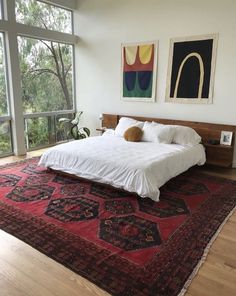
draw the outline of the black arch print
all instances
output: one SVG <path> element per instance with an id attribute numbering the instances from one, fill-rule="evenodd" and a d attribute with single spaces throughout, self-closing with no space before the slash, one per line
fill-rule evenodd
<path id="1" fill-rule="evenodd" d="M 171 49 L 172 51 L 170 60 L 172 63 L 169 67 L 169 80 L 167 86 L 166 100 L 176 102 L 195 102 L 208 103 L 212 96 L 212 74 L 214 73 L 215 57 L 215 40 L 216 34 L 212 34 L 207 38 L 201 37 L 195 39 L 192 37 L 182 39 L 172 40 L 172 45 Z"/>

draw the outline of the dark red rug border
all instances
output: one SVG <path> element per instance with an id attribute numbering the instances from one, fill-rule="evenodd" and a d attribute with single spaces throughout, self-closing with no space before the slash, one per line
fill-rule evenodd
<path id="1" fill-rule="evenodd" d="M 140 268 L 122 258 L 117 258 L 106 250 L 100 255 L 101 248 L 97 248 L 93 243 L 92 254 L 97 261 L 99 256 L 104 257 L 104 253 L 110 259 L 105 262 L 101 262 L 99 271 L 94 265 L 91 254 L 91 264 L 83 263 L 83 258 L 87 256 L 86 249 L 89 247 L 91 251 L 91 243 L 53 224 L 47 223 L 41 219 L 33 216 L 18 209 L 1 202 L 0 203 L 0 228 L 23 241 L 39 251 L 87 279 L 113 295 L 132 296 L 144 296 L 148 295 L 152 296 L 156 295 L 160 296 L 175 295 L 179 294 L 199 263 L 205 252 L 209 244 L 235 207 L 236 201 L 236 182 L 228 179 L 210 176 L 199 173 L 197 178 L 211 178 L 217 180 L 223 180 L 229 186 L 229 190 L 226 192 L 222 190 L 216 193 L 202 204 L 170 238 L 163 247 L 162 251 L 157 255 L 143 268 L 143 278 L 132 277 L 128 272 L 122 274 L 122 270 L 114 270 L 112 275 L 103 271 L 109 270 L 109 273 L 114 262 L 120 267 L 125 263 L 126 271 L 130 269 L 140 271 Z M 18 162 L 17 164 L 5 165 L 0 168 L 11 167 L 32 161 L 28 159 Z M 124 279 L 127 283 L 127 276 L 129 284 L 125 290 L 119 291 L 119 281 L 122 288 Z M 119 277 L 117 286 L 113 287 L 112 281 L 107 280 L 107 278 Z M 179 268 L 173 270 L 169 257 L 173 261 L 178 263 Z M 174 295 L 172 288 L 173 281 L 176 289 Z M 186 231 L 190 225 L 192 226 L 191 232 Z M 32 242 L 32 236 L 38 239 Z M 173 255 L 173 248 L 177 251 Z M 10 218 L 11 224 L 8 223 Z M 153 273 L 153 277 L 149 276 Z M 67 243 L 65 246 L 65 239 Z"/>

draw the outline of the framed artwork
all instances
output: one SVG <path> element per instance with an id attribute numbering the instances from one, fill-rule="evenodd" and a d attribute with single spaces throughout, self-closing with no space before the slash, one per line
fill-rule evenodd
<path id="1" fill-rule="evenodd" d="M 157 61 L 157 41 L 153 42 L 136 43 L 128 44 L 121 44 L 122 57 L 121 76 L 121 96 L 124 101 L 129 101 L 155 102 L 156 85 Z"/>
<path id="2" fill-rule="evenodd" d="M 168 67 L 166 94 L 166 102 L 183 103 L 198 103 L 202 104 L 207 103 L 212 103 L 213 93 L 213 86 L 215 69 L 217 42 L 218 44 L 218 34 L 212 34 L 208 35 L 180 38 L 175 38 L 170 40 L 169 62 Z"/>
<path id="3" fill-rule="evenodd" d="M 221 135 L 220 142 L 221 145 L 231 145 L 232 142 L 233 132 L 227 131 L 221 131 Z"/>

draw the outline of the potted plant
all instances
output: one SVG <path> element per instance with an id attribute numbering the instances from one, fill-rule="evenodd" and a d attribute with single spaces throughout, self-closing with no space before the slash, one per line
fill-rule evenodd
<path id="1" fill-rule="evenodd" d="M 75 140 L 82 139 L 83 139 L 90 136 L 90 130 L 86 127 L 79 127 L 79 124 L 80 118 L 83 113 L 83 111 L 79 111 L 76 115 L 74 119 L 72 120 L 68 118 L 61 118 L 60 117 L 59 122 L 68 124 L 70 125 L 70 129 L 69 132 L 71 135 Z"/>

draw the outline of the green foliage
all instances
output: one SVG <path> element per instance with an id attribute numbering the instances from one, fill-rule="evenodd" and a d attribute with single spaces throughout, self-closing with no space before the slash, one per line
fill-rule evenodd
<path id="1" fill-rule="evenodd" d="M 0 135 L 0 155 L 2 154 L 6 154 L 11 152 L 11 145 L 9 139 L 10 138 L 6 135 Z"/>
<path id="2" fill-rule="evenodd" d="M 48 4 L 34 0 L 16 0 L 16 21 L 27 25 L 39 27 L 68 33 L 71 33 L 71 12 L 67 10 Z"/>
<path id="3" fill-rule="evenodd" d="M 72 92 L 72 46 L 70 45 L 22 37 L 18 37 L 18 41 L 20 57 L 20 62 L 23 97 L 23 107 L 25 113 L 44 112 L 62 110 L 71 110 L 73 107 Z"/>
<path id="4" fill-rule="evenodd" d="M 90 130 L 86 127 L 80 127 L 79 129 L 77 125 L 73 125 L 73 127 L 72 127 L 70 132 L 71 132 L 72 137 L 76 140 L 83 139 L 90 136 Z"/>
<path id="5" fill-rule="evenodd" d="M 23 96 L 23 109 L 25 113 L 46 112 L 52 111 L 73 110 L 73 97 L 72 68 L 73 48 L 71 45 L 54 42 L 23 37 L 18 37 L 19 54 Z M 71 12 L 65 10 L 51 5 L 33 0 L 16 0 L 16 21 L 26 24 L 64 32 L 71 32 Z M 28 120 L 28 130 L 26 136 L 26 140 L 29 148 L 34 148 L 70 138 L 70 136 L 66 134 L 63 126 L 55 124 L 55 118 L 50 116 L 39 119 Z"/>
<path id="6" fill-rule="evenodd" d="M 70 132 L 70 121 L 74 118 L 74 114 L 63 114 L 65 115 L 60 115 L 55 118 L 56 132 L 56 137 L 57 141 L 64 141 L 69 140 L 73 138 Z M 60 118 L 63 118 L 68 120 L 68 122 L 62 122 L 61 123 Z"/>
<path id="7" fill-rule="evenodd" d="M 1 32 L 0 34 L 0 116 L 8 114 L 7 98 L 6 93 L 5 68 L 5 60 L 4 53 L 3 36 Z M 0 122 L 0 155 L 3 154 L 1 155 L 11 152 L 11 144 L 10 131 L 9 122 L 7 121 L 5 122 Z"/>
<path id="8" fill-rule="evenodd" d="M 59 142 L 68 140 L 72 138 L 70 131 L 70 123 L 66 124 L 57 120 L 63 116 L 67 116 L 66 120 L 71 121 L 73 118 L 73 114 L 62 114 L 64 115 L 47 116 L 28 119 L 26 121 L 26 125 L 25 132 L 27 148 L 32 149 L 39 147 L 47 146 L 50 144 L 54 144 L 55 142 Z"/>
<path id="9" fill-rule="evenodd" d="M 2 115 L 6 115 L 8 112 L 7 103 L 6 94 L 6 90 L 5 75 L 4 71 L 1 67 L 1 64 L 0 66 L 0 116 Z"/>
<path id="10" fill-rule="evenodd" d="M 0 122 L 0 155 L 3 154 L 5 154 L 11 152 L 11 147 L 10 130 L 9 123 L 7 122 Z"/>
<path id="11" fill-rule="evenodd" d="M 4 51 L 3 40 L 3 36 L 1 32 L 0 34 L 0 116 L 2 115 L 6 115 L 8 112 L 7 100 L 6 93 L 6 89 L 5 72 L 5 62 Z"/>
<path id="12" fill-rule="evenodd" d="M 18 37 L 18 42 L 20 63 L 23 97 L 23 105 L 25 113 L 44 112 L 62 110 L 69 110 L 73 109 L 73 102 L 72 98 L 73 94 L 72 85 L 72 63 L 73 49 L 71 45 L 54 42 L 23 37 Z M 61 8 L 34 0 L 16 0 L 16 20 L 25 24 L 42 27 L 49 30 L 51 29 L 69 33 L 71 26 L 71 12 Z"/>
<path id="13" fill-rule="evenodd" d="M 37 118 L 27 119 L 27 132 L 26 130 L 27 135 L 26 135 L 28 140 L 27 147 L 31 149 L 49 144 L 49 137 L 48 122 L 48 118 L 46 117 L 42 117 L 44 118 Z"/>
<path id="14" fill-rule="evenodd" d="M 69 124 L 70 128 L 70 133 L 73 138 L 77 140 L 79 139 L 83 139 L 90 136 L 90 130 L 86 127 L 79 127 L 79 124 L 80 118 L 83 113 L 83 111 L 79 111 L 76 115 L 74 119 L 72 120 L 67 119 L 69 118 L 61 118 L 60 117 L 59 122 L 67 125 Z"/>

